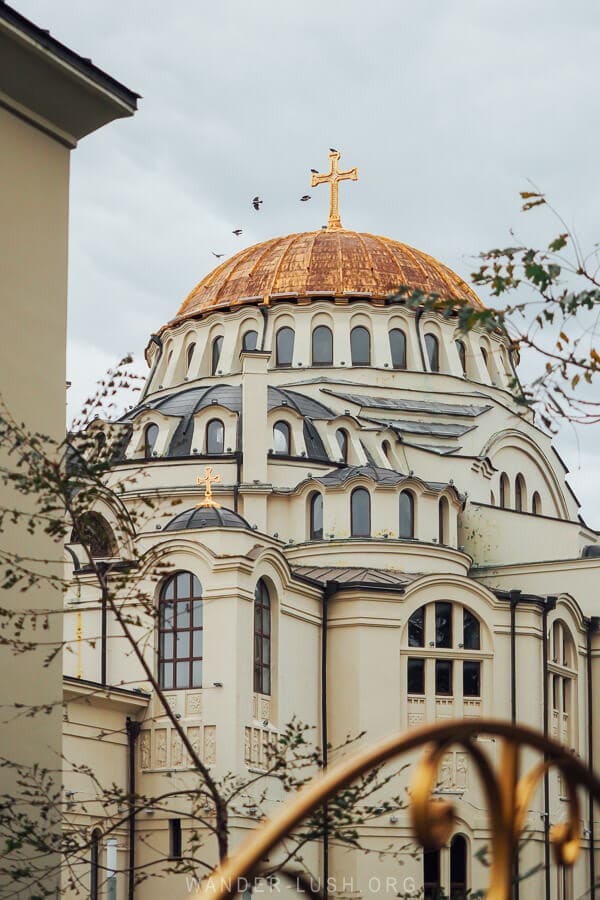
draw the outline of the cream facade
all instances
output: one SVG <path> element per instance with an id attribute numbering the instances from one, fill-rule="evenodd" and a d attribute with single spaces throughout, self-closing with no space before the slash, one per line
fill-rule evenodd
<path id="1" fill-rule="evenodd" d="M 109 498 L 95 509 L 115 538 L 97 552 L 116 563 L 135 557 L 144 561 L 130 576 L 133 588 L 152 601 L 136 625 L 147 659 L 191 740 L 213 772 L 249 777 L 264 766 L 266 746 L 294 716 L 315 727 L 317 744 L 326 732 L 332 746 L 365 731 L 360 746 L 424 723 L 465 717 L 513 719 L 548 733 L 599 769 L 600 726 L 591 712 L 600 695 L 599 535 L 584 524 L 551 440 L 511 395 L 515 361 L 505 336 L 474 331 L 464 337 L 453 320 L 382 298 L 389 259 L 412 259 L 388 276 L 421 289 L 443 268 L 415 251 L 385 240 L 332 228 L 329 234 L 291 236 L 245 251 L 200 283 L 172 322 L 153 336 L 146 350 L 150 371 L 141 402 L 119 422 L 94 426 L 120 435 L 125 449 L 107 479 L 123 507 L 135 512 L 136 527 L 124 535 L 121 516 Z M 67 604 L 67 635 L 73 652 L 65 656 L 68 729 L 74 752 L 93 768 L 105 751 L 100 715 L 95 741 L 79 741 L 85 729 L 73 690 L 87 696 L 87 718 L 98 703 L 140 726 L 135 741 L 136 790 L 147 796 L 195 783 L 184 748 L 112 620 L 104 641 L 91 648 L 85 637 L 101 634 L 101 606 L 80 546 L 74 545 L 73 590 Z M 436 795 L 453 798 L 458 815 L 455 837 L 439 854 L 405 854 L 404 864 L 334 847 L 313 847 L 311 864 L 322 873 L 326 851 L 333 893 L 434 896 L 443 889 L 455 900 L 486 885 L 487 871 L 479 855 L 490 839 L 483 794 L 466 753 L 453 749 L 442 767 Z M 569 900 L 591 889 L 600 824 L 585 806 L 583 854 L 573 871 L 540 870 L 527 882 L 527 895 Z M 521 871 L 545 861 L 548 825 L 566 815 L 565 787 L 551 774 L 547 802 L 540 787 L 530 814 Z M 183 808 L 167 807 L 136 815 L 135 863 L 169 852 L 169 820 L 178 820 L 184 847 L 194 826 Z M 407 814 L 377 816 L 364 830 L 364 841 L 374 848 L 411 843 Z M 186 889 L 185 876 L 172 874 L 134 889 L 123 872 L 116 877 L 118 896 L 152 898 Z M 221 509 L 204 508 L 196 479 L 208 465 L 221 479 L 211 487 Z M 177 603 L 188 604 L 188 619 L 176 630 L 167 617 Z M 131 834 L 124 825 L 113 834 L 121 855 L 131 853 Z M 95 789 L 91 782 L 77 785 L 74 802 L 90 806 Z M 233 844 L 254 824 L 250 814 L 233 821 Z M 138 704 L 137 713 L 112 696 L 117 687 Z M 302 267 L 290 260 L 300 246 L 311 248 Z M 103 829 L 103 816 L 87 814 L 88 827 Z M 288 271 L 285 290 L 273 290 L 273 279 Z M 268 803 L 275 810 L 284 797 L 273 788 Z M 467 303 L 475 300 L 443 270 Z M 352 247 L 360 244 L 368 258 L 358 263 Z M 132 787 L 120 762 L 122 790 Z M 496 764 L 494 742 L 483 745 Z M 328 262 L 318 267 L 315 247 Z"/>

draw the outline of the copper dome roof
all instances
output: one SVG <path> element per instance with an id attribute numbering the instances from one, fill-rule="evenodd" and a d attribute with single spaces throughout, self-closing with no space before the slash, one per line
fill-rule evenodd
<path id="1" fill-rule="evenodd" d="M 269 240 L 244 249 L 216 268 L 193 289 L 180 307 L 176 319 L 192 317 L 217 309 L 224 309 L 241 304 L 299 298 L 306 299 L 324 297 L 364 297 L 368 299 L 383 300 L 403 285 L 452 297 L 478 308 L 483 306 L 474 291 L 452 270 L 423 252 L 385 237 L 339 229 L 294 234 Z"/>

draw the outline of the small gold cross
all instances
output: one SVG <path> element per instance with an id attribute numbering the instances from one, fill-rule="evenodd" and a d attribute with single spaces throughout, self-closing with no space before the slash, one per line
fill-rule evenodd
<path id="1" fill-rule="evenodd" d="M 313 173 L 311 177 L 311 183 L 312 187 L 328 182 L 330 186 L 330 210 L 327 230 L 338 230 L 342 228 L 339 212 L 339 182 L 345 180 L 358 181 L 358 168 L 356 167 L 346 171 L 339 171 L 338 164 L 341 154 L 337 151 L 329 151 L 330 167 L 330 171 L 326 174 L 321 174 Z"/>
<path id="2" fill-rule="evenodd" d="M 221 508 L 220 504 L 213 499 L 212 486 L 213 484 L 221 482 L 221 475 L 219 474 L 213 475 L 213 466 L 206 466 L 204 476 L 198 476 L 196 483 L 199 486 L 205 485 L 205 492 L 203 501 L 196 506 L 199 508 Z"/>

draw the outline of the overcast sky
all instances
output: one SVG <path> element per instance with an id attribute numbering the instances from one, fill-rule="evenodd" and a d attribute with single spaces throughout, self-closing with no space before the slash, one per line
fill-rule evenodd
<path id="1" fill-rule="evenodd" d="M 72 401 L 79 402 L 106 368 L 130 350 L 140 357 L 150 333 L 173 316 L 189 291 L 216 263 L 211 251 L 227 254 L 275 235 L 317 228 L 327 220 L 327 189 L 309 190 L 309 168 L 325 171 L 329 146 L 340 148 L 344 167 L 359 166 L 360 182 L 341 187 L 341 218 L 347 227 L 386 235 L 430 252 L 468 279 L 476 252 L 510 242 L 510 227 L 531 241 L 546 242 L 555 226 L 545 214 L 521 215 L 518 194 L 530 178 L 545 191 L 587 247 L 600 238 L 596 218 L 600 207 L 598 89 L 600 81 L 600 5 L 594 0 L 410 0 L 175 0 L 11 0 L 20 12 L 140 94 L 140 108 L 134 119 L 117 121 L 84 140 L 72 156 L 69 375 L 73 382 Z M 588 523 L 600 529 L 600 455 L 597 428 L 575 433 L 567 426 L 558 441 Z M 259 214 L 249 207 L 255 193 L 265 198 Z M 238 226 L 245 231 L 239 239 L 230 234 Z M 298 202 L 307 191 L 312 201 Z"/>

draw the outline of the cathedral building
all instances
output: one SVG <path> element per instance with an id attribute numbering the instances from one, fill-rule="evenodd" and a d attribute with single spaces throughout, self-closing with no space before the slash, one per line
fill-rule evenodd
<path id="1" fill-rule="evenodd" d="M 174 318 L 151 336 L 146 352 L 149 372 L 141 400 L 115 425 L 125 449 L 107 479 L 119 502 L 100 498 L 94 511 L 98 558 L 117 566 L 134 555 L 143 562 L 129 576 L 155 602 L 156 616 L 140 615 L 135 636 L 190 741 L 212 771 L 247 776 L 261 771 L 269 744 L 293 718 L 316 727 L 316 741 L 335 745 L 364 732 L 360 747 L 424 723 L 460 718 L 496 717 L 543 730 L 600 769 L 600 719 L 593 713 L 600 698 L 600 542 L 583 521 L 552 440 L 510 393 L 516 358 L 506 334 L 480 330 L 460 334 L 455 319 L 394 300 L 400 286 L 441 294 L 480 310 L 482 302 L 466 283 L 437 259 L 393 239 L 342 228 L 337 201 L 338 181 L 357 175 L 338 171 L 339 154 L 331 153 L 331 215 L 326 229 L 275 238 L 244 249 L 205 276 L 181 304 Z M 126 869 L 184 852 L 193 825 L 183 806 L 141 811 L 130 824 L 105 834 L 103 811 L 94 801 L 95 786 L 80 764 L 90 766 L 98 780 L 149 796 L 196 783 L 183 747 L 112 616 L 105 614 L 79 545 L 70 545 L 74 583 L 66 601 L 65 741 L 66 783 L 72 818 L 94 835 L 86 882 L 92 897 L 102 896 L 97 869 L 107 866 L 117 898 L 185 894 L 184 876 L 169 875 L 133 888 Z M 444 759 L 436 794 L 451 796 L 459 815 L 452 840 L 440 852 L 415 852 L 406 812 L 383 815 L 364 828 L 369 846 L 407 845 L 405 862 L 329 847 L 328 874 L 353 897 L 379 894 L 459 898 L 486 885 L 488 872 L 480 851 L 490 844 L 485 799 L 468 756 L 456 749 Z M 583 850 L 574 870 L 545 869 L 549 825 L 566 816 L 565 785 L 552 773 L 531 806 L 521 870 L 542 865 L 527 883 L 527 896 L 571 900 L 586 893 L 600 867 L 591 850 L 600 826 L 583 803 Z M 233 822 L 234 844 L 255 825 L 250 812 Z M 136 527 L 125 534 L 121 510 L 137 510 Z M 493 740 L 481 744 L 497 764 Z M 312 862 L 322 872 L 322 846 Z"/>

